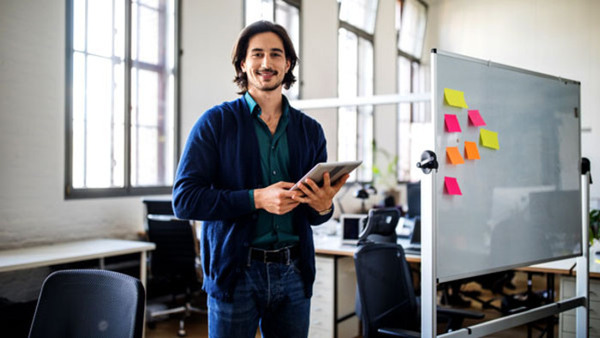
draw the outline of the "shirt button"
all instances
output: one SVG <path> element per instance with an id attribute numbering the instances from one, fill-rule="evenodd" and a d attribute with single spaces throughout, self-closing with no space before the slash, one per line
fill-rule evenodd
<path id="1" fill-rule="evenodd" d="M 274 169 L 272 173 L 274 175 L 276 175 L 277 173 Z"/>
<path id="2" fill-rule="evenodd" d="M 274 150 L 275 148 L 275 146 L 272 146 L 271 149 Z"/>

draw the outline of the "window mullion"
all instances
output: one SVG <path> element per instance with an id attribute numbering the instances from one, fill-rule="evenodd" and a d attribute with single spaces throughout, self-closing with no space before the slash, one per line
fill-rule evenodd
<path id="1" fill-rule="evenodd" d="M 124 70 L 124 88 L 125 92 L 124 99 L 124 162 L 125 166 L 124 175 L 124 184 L 125 190 L 130 190 L 131 186 L 131 82 L 132 60 L 131 52 L 132 38 L 132 0 L 127 0 L 125 3 L 125 35 L 124 39 L 125 43 L 124 57 L 125 61 Z"/>
<path id="2" fill-rule="evenodd" d="M 84 56 L 84 85 L 83 130 L 83 186 L 87 188 L 88 174 L 88 129 L 88 61 L 88 39 L 89 27 L 88 0 L 85 0 L 85 23 Z"/>

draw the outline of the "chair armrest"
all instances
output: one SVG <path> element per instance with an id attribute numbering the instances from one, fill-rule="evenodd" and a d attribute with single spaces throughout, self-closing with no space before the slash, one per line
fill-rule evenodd
<path id="1" fill-rule="evenodd" d="M 389 336 L 398 337 L 408 337 L 412 338 L 412 337 L 416 338 L 421 336 L 420 332 L 419 332 L 397 328 L 379 328 L 377 333 L 381 333 Z"/>
<path id="2" fill-rule="evenodd" d="M 486 316 L 483 313 L 479 312 L 466 310 L 456 309 L 451 308 L 437 307 L 437 310 L 438 314 L 449 317 L 458 317 L 474 319 L 482 319 Z"/>

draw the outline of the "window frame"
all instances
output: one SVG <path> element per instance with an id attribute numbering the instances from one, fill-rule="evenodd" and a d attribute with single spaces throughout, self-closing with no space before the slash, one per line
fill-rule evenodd
<path id="1" fill-rule="evenodd" d="M 410 80 L 410 88 L 409 93 L 414 93 L 415 89 L 415 77 L 416 73 L 414 67 L 415 63 L 419 68 L 422 67 L 421 59 L 400 49 L 400 26 L 396 31 L 397 55 L 396 59 L 398 71 L 397 76 L 397 83 L 399 83 L 401 78 L 399 60 L 401 58 L 405 58 L 410 64 L 410 72 L 409 76 Z M 405 183 L 412 182 L 414 181 L 409 172 L 408 177 L 401 177 L 402 157 L 400 153 L 401 133 L 400 125 L 402 123 L 400 116 L 400 107 L 405 103 L 397 105 L 396 114 L 396 126 L 398 133 L 396 143 L 398 162 L 396 166 L 397 170 L 396 175 L 396 180 L 400 183 Z M 410 114 L 409 124 L 418 123 L 426 123 L 426 121 L 416 121 L 415 115 L 416 113 L 415 104 L 419 104 L 417 103 L 411 102 L 409 108 L 409 116 Z M 399 15 L 402 17 L 404 10 L 404 0 L 396 0 L 400 7 L 400 11 Z M 422 4 L 425 9 L 427 18 L 428 9 L 428 4 L 422 0 L 413 0 Z M 423 39 L 425 38 L 427 27 L 427 19 L 425 25 L 425 29 Z M 409 162 L 412 154 L 408 154 L 408 158 Z M 397 88 L 399 94 L 401 88 Z M 421 53 L 421 57 L 423 57 L 423 53 Z M 432 117 L 430 113 L 428 117 Z"/>
<path id="2" fill-rule="evenodd" d="M 66 4 L 65 55 L 65 156 L 64 199 L 73 199 L 138 196 L 147 195 L 168 194 L 172 193 L 172 185 L 166 186 L 131 186 L 131 179 L 131 148 L 132 144 L 131 139 L 131 86 L 132 68 L 134 64 L 131 51 L 132 39 L 132 0 L 125 0 L 125 15 L 124 84 L 124 168 L 123 187 L 91 188 L 73 188 L 73 103 L 73 73 L 74 31 L 74 0 L 65 0 Z M 174 0 L 174 15 L 175 19 L 174 30 L 174 73 L 175 79 L 173 83 L 174 124 L 173 165 L 173 172 L 176 172 L 181 148 L 179 140 L 181 127 L 180 104 L 180 84 L 181 26 L 181 0 Z M 145 63 L 138 60 L 138 64 Z"/>
<path id="3" fill-rule="evenodd" d="M 338 19 L 338 36 L 340 29 L 344 29 L 356 35 L 357 37 L 357 45 L 358 47 L 358 39 L 362 39 L 371 43 L 373 54 L 375 54 L 375 34 L 371 34 L 355 26 L 340 19 Z M 356 169 L 356 180 L 347 183 L 355 183 L 362 184 L 373 183 L 374 179 L 373 168 L 375 165 L 375 159 L 376 155 L 373 150 L 371 153 L 371 167 L 370 180 L 361 180 L 358 174 L 358 171 L 362 170 L 362 166 Z M 340 161 L 339 154 L 340 147 L 339 143 L 340 135 L 340 109 L 338 108 L 336 112 L 336 134 L 338 145 L 336 150 L 337 156 L 337 160 Z M 357 161 L 360 152 L 361 144 L 359 144 L 359 125 L 360 121 L 359 116 L 359 106 L 354 106 L 356 109 L 357 120 L 356 151 L 356 159 Z M 371 116 L 373 120 L 371 134 L 373 137 L 371 141 L 371 147 L 374 147 L 375 141 L 375 105 L 371 105 L 372 109 Z M 357 47 L 357 67 L 360 67 L 360 48 Z M 375 59 L 373 60 L 371 73 L 375 76 Z M 357 92 L 360 85 L 357 78 Z M 372 86 L 375 87 L 375 79 L 373 78 Z M 377 17 L 374 21 L 376 26 Z M 338 64 L 338 73 L 340 70 Z M 339 82 L 338 84 L 338 89 L 339 91 Z M 338 91 L 338 97 L 340 94 Z"/>

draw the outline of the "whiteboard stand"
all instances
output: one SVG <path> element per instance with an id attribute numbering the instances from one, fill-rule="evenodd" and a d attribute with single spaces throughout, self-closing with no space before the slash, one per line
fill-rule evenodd
<path id="1" fill-rule="evenodd" d="M 588 338 L 589 322 L 589 257 L 588 233 L 589 203 L 589 188 L 590 172 L 581 175 L 582 191 L 582 225 L 583 255 L 576 258 L 576 295 L 572 298 L 549 304 L 516 314 L 499 318 L 486 322 L 441 335 L 438 337 L 462 337 L 467 338 L 484 336 L 542 319 L 576 308 L 576 338 Z M 427 263 L 422 269 L 422 317 L 421 328 L 423 337 L 435 337 L 437 332 L 435 309 L 437 305 L 436 298 L 436 279 L 434 265 L 430 266 L 434 261 L 435 253 L 432 258 L 423 257 L 422 262 Z M 427 175 L 421 182 L 429 185 L 424 187 L 430 190 L 434 175 Z M 433 243 L 433 238 L 430 233 L 429 239 L 423 237 L 423 243 Z M 428 251 L 423 252 L 433 252 L 431 247 Z M 422 224 L 422 232 L 426 228 Z M 434 206 L 430 203 L 429 207 Z"/>
<path id="2" fill-rule="evenodd" d="M 589 324 L 589 267 L 590 263 L 589 240 L 589 206 L 590 172 L 588 171 L 581 176 L 582 196 L 582 239 L 583 243 L 582 250 L 582 256 L 576 259 L 576 297 L 585 297 L 585 305 L 581 306 L 576 309 L 576 337 L 581 338 L 588 337 Z"/>

